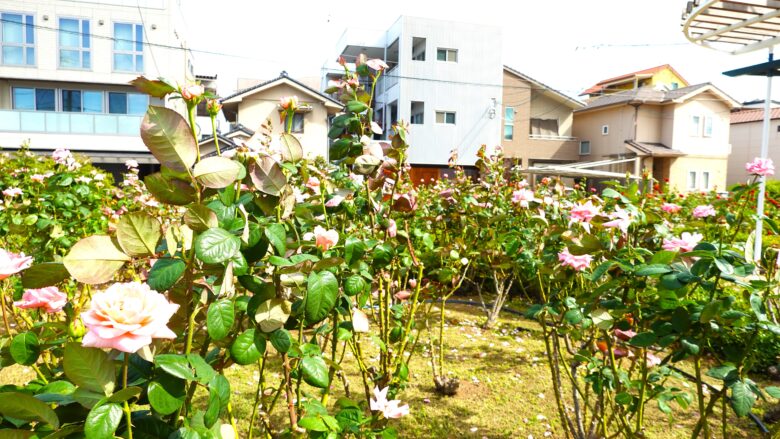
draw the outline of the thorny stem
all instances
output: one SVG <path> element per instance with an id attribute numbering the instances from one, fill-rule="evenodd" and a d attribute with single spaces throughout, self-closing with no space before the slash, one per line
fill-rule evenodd
<path id="1" fill-rule="evenodd" d="M 253 439 L 254 427 L 255 422 L 261 395 L 263 390 L 263 377 L 265 362 L 265 352 L 258 362 L 259 374 L 256 390 L 252 412 L 250 417 L 248 438 Z"/>
<path id="2" fill-rule="evenodd" d="M 701 358 L 698 354 L 694 359 L 694 364 L 696 380 L 698 404 L 700 420 L 695 431 L 698 436 L 698 429 L 703 426 L 705 439 L 709 439 L 710 437 L 709 426 L 707 420 L 707 414 L 705 408 L 701 370 Z"/>
<path id="3" fill-rule="evenodd" d="M 126 417 L 128 439 L 132 439 L 133 438 L 131 418 L 131 412 L 129 404 L 127 400 L 124 403 L 124 409 Z M 128 373 L 129 361 L 129 354 L 125 353 L 124 355 L 123 376 L 123 389 L 127 388 Z"/>
<path id="4" fill-rule="evenodd" d="M 291 428 L 294 432 L 298 430 L 297 419 L 297 415 L 294 404 L 293 397 L 291 378 L 290 379 L 291 372 L 288 355 L 285 353 L 282 354 L 284 368 L 285 388 L 287 398 L 287 402 L 289 417 L 291 424 Z"/>

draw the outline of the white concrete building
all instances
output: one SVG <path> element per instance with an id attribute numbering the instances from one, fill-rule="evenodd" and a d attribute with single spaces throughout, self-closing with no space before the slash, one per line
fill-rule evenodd
<path id="1" fill-rule="evenodd" d="M 142 163 L 156 163 L 140 139 L 139 126 L 150 100 L 147 95 L 139 93 L 127 83 L 141 74 L 151 78 L 164 77 L 175 81 L 194 80 L 192 58 L 185 39 L 185 26 L 179 10 L 180 0 L 0 0 L 0 147 L 6 150 L 17 148 L 27 140 L 32 150 L 50 151 L 62 146 L 91 156 L 96 163 L 120 163 L 131 156 Z M 153 103 L 161 105 L 160 100 L 152 99 Z"/>
<path id="2" fill-rule="evenodd" d="M 417 175 L 425 175 L 424 170 L 428 168 L 432 171 L 445 168 L 453 150 L 457 150 L 460 164 L 473 165 L 476 159 L 475 153 L 481 145 L 500 146 L 503 71 L 501 30 L 496 27 L 406 16 L 401 16 L 390 28 L 380 33 L 358 29 L 347 29 L 338 42 L 336 52 L 323 67 L 325 79 L 337 78 L 343 70 L 335 61 L 341 56 L 351 63 L 363 52 L 369 58 L 383 58 L 390 67 L 377 87 L 376 102 L 376 115 L 387 136 L 393 123 L 397 120 L 410 122 L 410 160 L 417 170 Z"/>

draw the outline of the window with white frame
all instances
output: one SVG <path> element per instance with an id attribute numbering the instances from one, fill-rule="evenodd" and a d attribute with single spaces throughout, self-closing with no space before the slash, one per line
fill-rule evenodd
<path id="1" fill-rule="evenodd" d="M 145 114 L 149 105 L 149 96 L 145 94 L 135 93 L 109 92 L 108 95 L 108 112 L 112 114 L 118 114 L 141 115 Z"/>
<path id="2" fill-rule="evenodd" d="M 414 37 L 412 39 L 412 60 L 419 61 L 426 61 L 426 38 Z"/>
<path id="3" fill-rule="evenodd" d="M 441 124 L 452 124 L 452 125 L 456 124 L 456 112 L 440 111 L 436 111 L 436 123 Z"/>
<path id="4" fill-rule="evenodd" d="M 113 71 L 122 72 L 144 72 L 143 27 L 137 24 L 123 23 L 114 23 Z"/>
<path id="5" fill-rule="evenodd" d="M 102 113 L 104 106 L 104 92 L 95 90 L 71 90 L 63 89 L 61 92 L 61 99 L 62 111 L 69 112 Z"/>
<path id="6" fill-rule="evenodd" d="M 437 51 L 437 61 L 458 62 L 458 50 L 454 49 L 438 48 Z"/>
<path id="7" fill-rule="evenodd" d="M 701 189 L 704 190 L 710 190 L 710 172 L 708 171 L 703 171 L 701 174 Z"/>
<path id="8" fill-rule="evenodd" d="M 697 137 L 701 135 L 701 117 L 697 115 L 693 115 L 691 118 L 690 131 L 690 136 Z"/>
<path id="9" fill-rule="evenodd" d="M 602 135 L 608 135 L 609 133 L 609 125 L 602 125 L 601 132 Z"/>
<path id="10" fill-rule="evenodd" d="M 512 140 L 514 131 L 515 109 L 512 107 L 505 107 L 504 122 L 504 129 L 503 138 L 506 140 Z"/>
<path id="11" fill-rule="evenodd" d="M 59 18 L 59 67 L 70 69 L 91 69 L 91 45 L 90 22 L 88 19 L 67 18 Z"/>
<path id="12" fill-rule="evenodd" d="M 703 119 L 704 124 L 703 125 L 703 136 L 706 137 L 712 137 L 713 133 L 713 118 L 710 116 L 705 116 Z"/>
<path id="13" fill-rule="evenodd" d="M 56 107 L 55 90 L 46 88 L 12 87 L 12 108 L 16 110 L 49 111 L 55 111 Z"/>
<path id="14" fill-rule="evenodd" d="M 411 104 L 411 111 L 410 124 L 424 124 L 424 102 L 412 101 Z"/>
<path id="15" fill-rule="evenodd" d="M 707 191 L 712 190 L 712 180 L 711 171 L 705 171 L 694 170 L 688 171 L 687 186 L 687 190 L 698 190 Z"/>
<path id="16" fill-rule="evenodd" d="M 35 65 L 35 27 L 34 16 L 18 13 L 8 13 L 4 12 L 0 14 L 0 64 L 7 65 L 31 66 Z"/>
<path id="17" fill-rule="evenodd" d="M 695 171 L 689 171 L 688 174 L 687 183 L 687 187 L 689 190 L 693 190 L 697 189 L 697 172 Z"/>
<path id="18" fill-rule="evenodd" d="M 290 131 L 294 133 L 302 134 L 304 132 L 304 128 L 305 114 L 300 112 L 295 112 L 293 116 L 291 123 L 292 123 Z"/>
<path id="19" fill-rule="evenodd" d="M 590 141 L 582 141 L 580 142 L 579 151 L 579 155 L 590 155 L 591 153 L 591 148 Z"/>

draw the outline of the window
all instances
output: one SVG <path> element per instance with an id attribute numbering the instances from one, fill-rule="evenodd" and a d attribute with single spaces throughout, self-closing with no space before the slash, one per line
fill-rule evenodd
<path id="1" fill-rule="evenodd" d="M 705 190 L 709 190 L 710 188 L 710 172 L 706 171 L 702 171 L 701 185 L 701 189 Z"/>
<path id="2" fill-rule="evenodd" d="M 512 140 L 513 138 L 515 112 L 513 107 L 505 107 L 504 122 L 504 129 L 503 138 L 506 140 Z"/>
<path id="3" fill-rule="evenodd" d="M 704 137 L 712 137 L 713 131 L 713 118 L 710 116 L 705 116 L 704 119 Z"/>
<path id="4" fill-rule="evenodd" d="M 411 101 L 411 113 L 410 124 L 424 124 L 424 102 L 419 102 Z"/>
<path id="5" fill-rule="evenodd" d="M 688 178 L 687 182 L 689 191 L 690 190 L 695 190 L 697 187 L 697 172 L 695 171 L 689 171 L 688 174 Z"/>
<path id="6" fill-rule="evenodd" d="M 90 21 L 85 19 L 59 18 L 59 65 L 61 68 L 84 69 L 91 69 L 91 48 Z"/>
<path id="7" fill-rule="evenodd" d="M 291 132 L 294 133 L 304 133 L 304 119 L 305 113 L 293 113 Z"/>
<path id="8" fill-rule="evenodd" d="M 609 126 L 607 125 L 603 125 L 601 129 L 602 136 L 603 135 L 608 135 L 609 133 Z"/>
<path id="9" fill-rule="evenodd" d="M 143 30 L 142 25 L 122 23 L 114 23 L 114 41 L 113 70 L 125 72 L 143 72 L 144 68 L 143 55 Z"/>
<path id="10" fill-rule="evenodd" d="M 62 111 L 67 112 L 76 112 L 99 113 L 103 113 L 103 91 L 97 91 L 65 90 L 61 90 Z"/>
<path id="11" fill-rule="evenodd" d="M 2 49 L 0 55 L 1 59 L 0 63 L 7 65 L 35 65 L 35 45 L 34 18 L 32 15 L 28 15 L 9 13 L 0 13 L 0 31 L 2 38 L 0 42 Z"/>
<path id="12" fill-rule="evenodd" d="M 590 155 L 591 151 L 590 141 L 581 141 L 580 144 L 579 151 L 579 155 Z"/>
<path id="13" fill-rule="evenodd" d="M 29 88 L 14 87 L 12 91 L 13 103 L 13 109 L 22 110 L 55 111 L 56 107 L 55 102 L 55 93 L 54 89 Z"/>
<path id="14" fill-rule="evenodd" d="M 678 89 L 679 88 L 679 84 L 676 82 L 672 82 L 671 85 L 671 89 L 674 90 Z"/>
<path id="15" fill-rule="evenodd" d="M 108 103 L 109 113 L 114 114 L 121 114 L 142 115 L 146 113 L 149 103 L 149 99 L 148 95 L 135 93 L 128 93 L 108 92 Z"/>
<path id="16" fill-rule="evenodd" d="M 690 135 L 696 137 L 701 135 L 701 120 L 700 116 L 692 116 L 691 118 Z"/>
<path id="17" fill-rule="evenodd" d="M 437 51 L 437 61 L 458 62 L 458 51 L 455 49 L 448 49 L 438 48 Z"/>
<path id="18" fill-rule="evenodd" d="M 532 118 L 530 122 L 530 133 L 532 136 L 551 137 L 556 137 L 559 135 L 558 128 L 558 119 L 536 119 Z"/>
<path id="19" fill-rule="evenodd" d="M 412 42 L 412 60 L 419 61 L 425 61 L 426 55 L 426 39 L 424 38 L 413 37 Z"/>
<path id="20" fill-rule="evenodd" d="M 455 112 L 436 111 L 436 123 L 443 124 L 456 124 L 456 119 Z"/>

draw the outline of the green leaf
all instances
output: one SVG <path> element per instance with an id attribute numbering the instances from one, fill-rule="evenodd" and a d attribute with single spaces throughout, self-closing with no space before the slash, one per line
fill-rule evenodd
<path id="1" fill-rule="evenodd" d="M 368 106 L 364 103 L 360 101 L 354 100 L 353 101 L 349 101 L 347 104 L 347 108 L 350 112 L 355 113 L 361 113 L 367 110 Z"/>
<path id="2" fill-rule="evenodd" d="M 291 311 L 291 303 L 285 300 L 278 298 L 273 298 L 263 302 L 257 306 L 254 316 L 259 328 L 262 332 L 269 333 L 283 327 L 289 318 Z"/>
<path id="3" fill-rule="evenodd" d="M 215 212 L 203 204 L 193 204 L 188 206 L 184 216 L 185 223 L 193 230 L 197 232 L 201 232 L 218 226 L 218 220 Z"/>
<path id="4" fill-rule="evenodd" d="M 658 264 L 653 264 L 649 265 L 645 265 L 638 267 L 635 273 L 638 276 L 652 276 L 661 274 L 665 274 L 671 272 L 672 270 L 668 265 Z"/>
<path id="5" fill-rule="evenodd" d="M 368 284 L 366 280 L 362 276 L 358 275 L 350 275 L 346 280 L 344 284 L 344 291 L 346 295 L 350 296 L 354 296 L 366 290 Z"/>
<path id="6" fill-rule="evenodd" d="M 271 156 L 262 156 L 251 162 L 249 169 L 249 176 L 256 188 L 263 193 L 274 196 L 280 196 L 283 188 L 287 183 L 287 179 L 279 164 Z"/>
<path id="7" fill-rule="evenodd" d="M 190 169 L 197 159 L 197 145 L 190 126 L 180 114 L 173 110 L 157 106 L 150 106 L 142 122 L 140 131 L 143 142 L 162 165 L 176 171 L 186 171 Z"/>
<path id="8" fill-rule="evenodd" d="M 304 313 L 305 319 L 308 324 L 315 324 L 326 318 L 335 305 L 339 291 L 338 281 L 332 273 L 327 271 L 323 271 L 319 273 L 313 272 L 309 274 L 307 285 L 307 293 L 304 302 Z"/>
<path id="9" fill-rule="evenodd" d="M 749 301 L 751 308 L 759 321 L 763 322 L 768 320 L 766 314 L 762 296 L 756 293 L 751 294 Z"/>
<path id="10" fill-rule="evenodd" d="M 642 332 L 637 334 L 629 340 L 629 344 L 633 346 L 642 347 L 648 347 L 656 343 L 657 339 L 657 335 L 653 332 Z"/>
<path id="11" fill-rule="evenodd" d="M 243 365 L 254 364 L 260 359 L 265 350 L 265 337 L 256 336 L 255 329 L 249 329 L 238 335 L 230 348 L 230 354 L 237 364 Z"/>
<path id="12" fill-rule="evenodd" d="M 138 90 L 151 96 L 162 99 L 168 94 L 177 91 L 175 87 L 163 80 L 151 80 L 142 76 L 140 76 L 128 83 L 133 86 Z"/>
<path id="13" fill-rule="evenodd" d="M 116 375 L 114 363 L 109 358 L 107 353 L 100 349 L 83 347 L 78 343 L 73 342 L 66 345 L 64 351 L 63 368 L 66 376 L 75 384 L 84 389 L 105 395 L 112 395 L 115 385 L 115 379 Z"/>
<path id="14" fill-rule="evenodd" d="M 374 173 L 378 169 L 381 164 L 381 159 L 377 157 L 372 155 L 365 154 L 357 157 L 354 162 L 352 169 L 355 174 L 362 175 L 369 175 Z"/>
<path id="15" fill-rule="evenodd" d="M 172 376 L 186 380 L 195 380 L 195 376 L 191 368 L 188 360 L 184 355 L 174 354 L 163 354 L 154 356 L 154 364 Z"/>
<path id="16" fill-rule="evenodd" d="M 122 249 L 127 255 L 136 257 L 141 256 L 149 256 L 155 254 L 157 245 L 162 235 L 159 220 L 142 212 L 136 212 L 122 215 L 117 226 L 116 236 L 119 244 Z"/>
<path id="17" fill-rule="evenodd" d="M 236 181 L 243 172 L 244 174 L 243 165 L 237 161 L 225 157 L 217 156 L 206 158 L 195 164 L 193 171 L 193 175 L 204 187 L 215 189 L 221 189 L 226 187 Z"/>
<path id="18" fill-rule="evenodd" d="M 168 415 L 174 413 L 183 405 L 186 394 L 184 381 L 167 375 L 162 375 L 157 380 L 149 382 L 148 391 L 148 396 L 149 402 L 153 409 L 162 415 Z"/>
<path id="19" fill-rule="evenodd" d="M 262 281 L 259 277 L 247 275 L 248 276 L 239 276 L 239 282 L 243 287 L 255 295 L 251 299 L 259 298 L 258 304 L 264 301 L 272 298 L 276 296 L 276 291 L 273 283 L 266 282 Z"/>
<path id="20" fill-rule="evenodd" d="M 720 380 L 725 380 L 728 376 L 737 371 L 736 367 L 728 364 L 722 365 L 710 368 L 706 373 L 706 375 Z"/>
<path id="21" fill-rule="evenodd" d="M 131 386 L 123 389 L 117 392 L 110 396 L 107 400 L 108 402 L 119 403 L 127 401 L 141 394 L 143 389 L 137 386 Z"/>
<path id="22" fill-rule="evenodd" d="M 301 366 L 303 373 L 303 378 L 305 382 L 315 387 L 322 388 L 327 388 L 329 384 L 328 367 L 322 357 L 318 356 L 306 356 L 301 361 Z"/>
<path id="23" fill-rule="evenodd" d="M 59 421 L 55 412 L 45 403 L 27 394 L 15 392 L 0 393 L 0 415 L 11 418 L 15 418 L 27 421 L 39 421 L 49 424 L 55 429 L 59 427 Z"/>
<path id="24" fill-rule="evenodd" d="M 720 270 L 722 274 L 730 275 L 734 274 L 734 268 L 732 264 L 722 258 L 715 258 L 714 260 L 716 267 Z"/>
<path id="25" fill-rule="evenodd" d="M 184 261 L 180 259 L 168 258 L 162 258 L 157 260 L 150 270 L 147 280 L 149 287 L 159 292 L 165 291 L 171 288 L 181 277 L 186 269 L 186 265 Z"/>
<path id="26" fill-rule="evenodd" d="M 677 255 L 677 252 L 671 251 L 663 250 L 654 254 L 650 262 L 651 265 L 661 264 L 662 265 L 667 265 L 672 263 Z"/>
<path id="27" fill-rule="evenodd" d="M 9 348 L 11 356 L 17 363 L 28 366 L 34 364 L 37 360 L 40 354 L 40 347 L 38 338 L 34 332 L 25 332 L 16 335 L 12 340 Z"/>
<path id="28" fill-rule="evenodd" d="M 361 240 L 352 236 L 348 236 L 345 241 L 345 258 L 346 262 L 350 265 L 354 262 L 360 259 L 364 254 L 366 250 L 365 243 Z"/>
<path id="29" fill-rule="evenodd" d="M 577 324 L 582 321 L 584 317 L 580 309 L 574 308 L 567 311 L 564 315 L 564 319 L 570 324 Z"/>
<path id="30" fill-rule="evenodd" d="M 114 403 L 110 403 L 95 407 L 88 414 L 84 427 L 84 432 L 87 439 L 103 439 L 112 437 L 122 419 L 123 411 L 121 405 Z"/>
<path id="31" fill-rule="evenodd" d="M 210 388 L 208 402 L 206 410 L 204 414 L 204 423 L 207 428 L 211 428 L 215 424 L 219 418 L 219 415 L 221 408 L 220 394 L 214 388 Z"/>
<path id="32" fill-rule="evenodd" d="M 198 236 L 195 241 L 195 252 L 198 259 L 205 263 L 212 264 L 222 263 L 234 257 L 240 248 L 240 239 L 236 236 L 225 230 L 220 228 L 211 228 Z"/>
<path id="33" fill-rule="evenodd" d="M 700 350 L 700 346 L 692 341 L 688 339 L 681 339 L 681 344 L 683 348 L 684 351 L 691 355 L 696 355 L 698 354 Z"/>
<path id="34" fill-rule="evenodd" d="M 774 398 L 779 399 L 780 399 L 780 387 L 772 386 L 770 386 L 765 388 L 765 390 L 768 394 Z"/>
<path id="35" fill-rule="evenodd" d="M 229 299 L 225 299 L 212 303 L 209 307 L 207 313 L 207 331 L 210 337 L 214 340 L 220 340 L 227 336 L 234 322 L 235 316 L 234 303 Z"/>
<path id="36" fill-rule="evenodd" d="M 283 160 L 290 162 L 295 163 L 302 159 L 303 155 L 303 149 L 300 142 L 297 137 L 289 133 L 282 133 L 280 139 L 281 151 Z"/>
<path id="37" fill-rule="evenodd" d="M 68 278 L 70 275 L 65 267 L 62 263 L 54 262 L 45 262 L 36 264 L 25 270 L 22 274 L 22 287 L 30 289 L 37 289 L 52 286 Z"/>
<path id="38" fill-rule="evenodd" d="M 614 319 L 606 310 L 600 308 L 596 309 L 590 313 L 590 316 L 593 321 L 594 325 L 600 329 L 604 330 L 608 330 L 612 328 L 613 323 Z"/>
<path id="39" fill-rule="evenodd" d="M 206 362 L 200 355 L 196 354 L 188 354 L 187 358 L 191 366 L 195 371 L 198 382 L 202 383 L 206 383 L 210 381 L 216 374 L 216 372 L 211 365 Z"/>
<path id="40" fill-rule="evenodd" d="M 591 281 L 595 282 L 601 279 L 602 276 L 608 272 L 611 268 L 617 264 L 615 261 L 605 261 L 596 267 L 593 271 L 591 275 Z"/>
<path id="41" fill-rule="evenodd" d="M 749 414 L 756 400 L 756 396 L 751 390 L 749 385 L 743 381 L 736 381 L 729 387 L 731 391 L 731 406 L 737 416 L 742 417 Z"/>
<path id="42" fill-rule="evenodd" d="M 271 333 L 270 338 L 271 343 L 276 350 L 281 353 L 287 353 L 292 345 L 292 338 L 289 332 L 282 328 Z"/>
<path id="43" fill-rule="evenodd" d="M 279 256 L 284 256 L 286 249 L 286 230 L 283 225 L 278 223 L 274 223 L 265 228 L 264 232 L 266 236 L 271 244 L 276 250 Z"/>
<path id="44" fill-rule="evenodd" d="M 63 260 L 64 265 L 73 278 L 82 283 L 94 285 L 110 281 L 115 273 L 131 258 L 118 249 L 109 236 L 103 235 L 94 235 L 80 240 L 73 246 Z"/>
<path id="45" fill-rule="evenodd" d="M 175 178 L 165 176 L 160 173 L 154 173 L 144 177 L 144 182 L 146 187 L 158 201 L 167 204 L 181 206 L 187 205 L 197 201 L 197 191 L 189 182 Z"/>
<path id="46" fill-rule="evenodd" d="M 230 400 L 231 393 L 230 390 L 231 389 L 229 380 L 223 375 L 215 375 L 208 383 L 208 389 L 214 389 L 219 397 L 220 401 L 223 406 L 227 405 Z"/>

